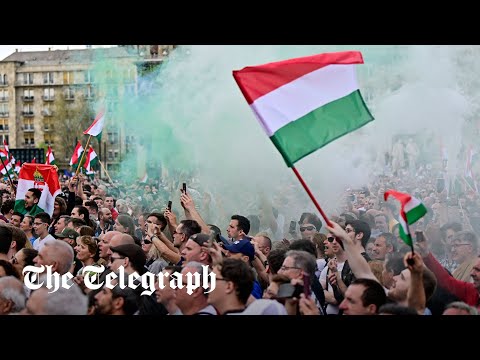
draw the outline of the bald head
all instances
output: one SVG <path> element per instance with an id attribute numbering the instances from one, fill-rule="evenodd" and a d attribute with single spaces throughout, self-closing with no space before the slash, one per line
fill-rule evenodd
<path id="1" fill-rule="evenodd" d="M 127 234 L 116 232 L 120 234 L 118 234 L 114 236 L 113 237 L 110 241 L 108 253 L 109 256 L 113 253 L 110 251 L 110 247 L 116 247 L 120 245 L 131 244 L 135 244 L 133 237 Z"/>
<path id="2" fill-rule="evenodd" d="M 108 261 L 109 259 L 109 254 L 110 256 L 109 249 L 110 243 L 113 237 L 117 235 L 121 235 L 123 234 L 118 231 L 110 231 L 105 234 L 100 235 L 100 240 L 101 240 L 99 244 L 100 254 L 100 258 L 104 259 Z"/>

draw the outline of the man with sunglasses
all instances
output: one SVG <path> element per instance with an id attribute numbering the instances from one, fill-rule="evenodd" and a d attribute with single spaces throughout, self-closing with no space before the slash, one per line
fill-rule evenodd
<path id="1" fill-rule="evenodd" d="M 332 249 L 334 256 L 328 261 L 327 266 L 324 267 L 320 275 L 320 282 L 324 290 L 326 305 L 326 312 L 328 315 L 333 314 L 339 314 L 339 305 L 343 299 L 343 293 L 347 290 L 341 276 L 342 271 L 347 260 L 347 256 L 344 250 L 342 240 L 337 240 L 332 233 L 328 233 L 326 243 L 328 242 L 328 246 Z"/>
<path id="2" fill-rule="evenodd" d="M 302 239 L 312 241 L 314 236 L 319 232 L 322 226 L 321 220 L 315 214 L 311 213 L 303 213 L 299 221 L 301 236 Z"/>

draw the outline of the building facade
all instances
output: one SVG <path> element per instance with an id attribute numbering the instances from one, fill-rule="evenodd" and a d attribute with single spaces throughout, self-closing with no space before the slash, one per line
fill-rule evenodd
<path id="1" fill-rule="evenodd" d="M 131 150 L 135 142 L 134 134 L 126 134 L 119 123 L 115 122 L 117 103 L 137 95 L 139 72 L 145 62 L 161 62 L 175 47 L 166 45 L 130 45 L 107 48 L 72 50 L 53 50 L 37 52 L 15 52 L 0 62 L 0 145 L 5 139 L 11 148 L 35 148 L 51 146 L 59 167 L 67 168 L 77 140 L 84 146 L 88 137 L 82 133 L 92 122 L 100 108 L 104 108 L 106 112 L 105 130 L 100 144 L 95 138 L 91 144 L 108 170 L 117 171 L 124 152 Z"/>

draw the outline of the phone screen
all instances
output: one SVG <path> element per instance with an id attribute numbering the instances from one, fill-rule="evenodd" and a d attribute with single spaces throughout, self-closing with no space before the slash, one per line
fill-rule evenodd
<path id="1" fill-rule="evenodd" d="M 187 189 L 186 187 L 186 183 L 183 183 L 182 188 L 184 193 L 186 193 Z"/>
<path id="2" fill-rule="evenodd" d="M 420 242 L 425 241 L 425 239 L 423 235 L 423 232 L 421 231 L 416 231 L 416 242 Z"/>
<path id="3" fill-rule="evenodd" d="M 172 201 L 168 201 L 168 203 L 167 207 L 169 211 L 171 211 L 172 205 Z"/>
<path id="4" fill-rule="evenodd" d="M 293 219 L 290 223 L 290 227 L 289 230 L 291 233 L 296 231 L 296 223 Z"/>

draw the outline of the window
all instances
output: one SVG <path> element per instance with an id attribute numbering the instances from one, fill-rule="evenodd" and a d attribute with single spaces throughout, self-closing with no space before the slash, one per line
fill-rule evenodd
<path id="1" fill-rule="evenodd" d="M 44 84 L 53 84 L 54 82 L 54 73 L 52 72 L 47 72 L 43 74 L 43 80 Z"/>
<path id="2" fill-rule="evenodd" d="M 46 103 L 41 112 L 43 116 L 52 116 L 53 114 L 53 112 L 51 108 L 50 104 Z"/>
<path id="3" fill-rule="evenodd" d="M 27 100 L 33 100 L 34 98 L 34 93 L 33 89 L 25 89 L 24 92 L 23 100 L 25 101 L 25 100 L 29 101 Z"/>
<path id="4" fill-rule="evenodd" d="M 8 94 L 8 90 L 4 89 L 2 90 L 0 90 L 0 101 L 6 101 L 10 100 L 7 98 L 9 97 Z"/>
<path id="5" fill-rule="evenodd" d="M 0 103 L 0 116 L 8 116 L 9 111 L 8 108 L 8 104 L 6 103 Z"/>
<path id="6" fill-rule="evenodd" d="M 1 134 L 3 135 L 0 135 L 0 140 L 3 145 L 4 141 L 8 144 L 9 142 L 9 135 L 5 134 Z"/>
<path id="7" fill-rule="evenodd" d="M 30 135 L 25 135 L 24 138 L 24 143 L 26 146 L 33 145 L 35 144 L 34 137 L 35 136 L 28 134 Z"/>
<path id="8" fill-rule="evenodd" d="M 44 91 L 44 100 L 54 100 L 54 88 L 45 88 Z"/>
<path id="9" fill-rule="evenodd" d="M 30 116 L 34 114 L 33 109 L 33 104 L 24 104 L 23 107 L 23 115 L 25 115 Z"/>
<path id="10" fill-rule="evenodd" d="M 44 119 L 44 131 L 52 131 L 54 128 L 52 119 L 48 118 L 46 119 Z"/>
<path id="11" fill-rule="evenodd" d="M 8 119 L 0 119 L 0 131 L 8 131 L 9 129 L 9 123 Z"/>
<path id="12" fill-rule="evenodd" d="M 89 85 L 85 88 L 84 89 L 84 97 L 88 99 L 93 99 L 95 96 L 95 90 L 93 86 Z"/>
<path id="13" fill-rule="evenodd" d="M 8 85 L 7 74 L 2 74 L 4 75 L 0 75 L 0 85 Z"/>
<path id="14" fill-rule="evenodd" d="M 112 150 L 108 150 L 108 160 L 113 160 L 113 152 Z"/>
<path id="15" fill-rule="evenodd" d="M 23 76 L 23 84 L 25 85 L 29 85 L 33 84 L 33 73 L 24 73 Z"/>
<path id="16" fill-rule="evenodd" d="M 54 145 L 54 138 L 53 134 L 45 134 L 44 136 L 44 140 L 45 144 L 52 146 Z"/>
<path id="17" fill-rule="evenodd" d="M 87 83 L 92 83 L 94 82 L 94 78 L 92 72 L 89 70 L 88 70 L 84 72 L 84 82 Z"/>
<path id="18" fill-rule="evenodd" d="M 63 79 L 64 84 L 74 84 L 74 72 L 72 71 L 64 71 L 63 74 Z"/>
<path id="19" fill-rule="evenodd" d="M 118 132 L 109 132 L 108 135 L 109 144 L 114 144 L 118 142 Z"/>
<path id="20" fill-rule="evenodd" d="M 26 131 L 34 131 L 34 126 L 33 119 L 24 119 L 23 124 L 23 130 Z"/>
<path id="21" fill-rule="evenodd" d="M 75 99 L 74 98 L 74 89 L 72 88 L 67 88 L 66 91 L 65 95 L 66 99 L 71 100 Z"/>
<path id="22" fill-rule="evenodd" d="M 117 160 L 118 160 L 119 152 L 120 151 L 116 150 L 114 152 L 114 159 Z"/>

